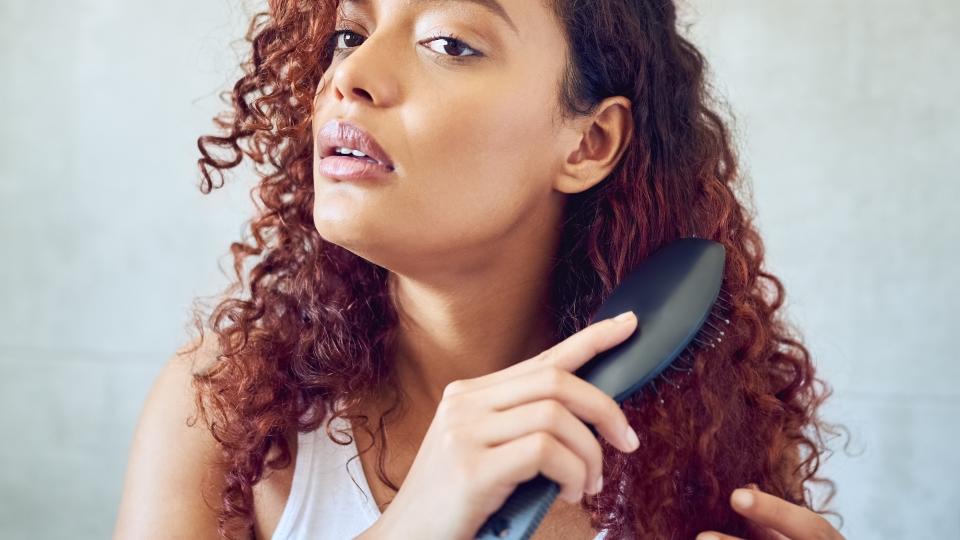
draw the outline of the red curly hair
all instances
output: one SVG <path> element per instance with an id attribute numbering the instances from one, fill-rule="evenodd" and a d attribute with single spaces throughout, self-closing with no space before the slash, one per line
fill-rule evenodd
<path id="1" fill-rule="evenodd" d="M 837 431 L 818 417 L 818 409 L 832 389 L 816 376 L 811 356 L 779 311 L 785 298 L 782 283 L 763 268 L 765 247 L 735 189 L 742 186 L 731 131 L 715 108 L 703 55 L 679 33 L 673 0 L 596 0 L 588 3 L 556 0 L 550 3 L 568 39 L 567 64 L 558 93 L 560 109 L 566 117 L 592 113 L 605 97 L 621 95 L 631 99 L 635 132 L 621 161 L 602 183 L 567 199 L 562 242 L 553 273 L 551 313 L 557 342 L 585 327 L 594 311 L 624 275 L 660 246 L 679 237 L 697 236 L 723 243 L 728 254 L 724 286 L 731 296 L 729 336 L 716 351 L 697 353 L 692 377 L 677 389 L 662 385 L 661 402 L 639 394 L 623 404 L 625 413 L 641 438 L 641 449 L 627 456 L 603 441 L 605 488 L 585 501 L 596 530 L 608 529 L 608 537 L 688 538 L 707 528 L 747 536 L 746 521 L 728 506 L 728 493 L 750 481 L 777 497 L 815 510 L 811 483 L 827 484 L 826 506 L 836 493 L 833 481 L 816 476 L 822 457 L 829 454 L 824 436 Z M 249 157 L 258 173 L 258 214 L 250 221 L 250 236 L 231 245 L 236 279 L 205 322 L 218 336 L 218 358 L 211 370 L 195 375 L 196 406 L 220 446 L 226 478 L 219 506 L 219 534 L 229 539 L 235 531 L 252 532 L 252 486 L 262 479 L 266 469 L 290 466 L 289 434 L 318 429 L 330 412 L 373 434 L 357 408 L 367 390 L 391 392 L 394 372 L 388 361 L 398 318 L 387 288 L 388 271 L 322 238 L 312 222 L 312 108 L 318 86 L 332 59 L 330 43 L 337 5 L 336 0 L 270 0 L 267 11 L 253 16 L 246 38 L 253 46 L 242 76 L 224 96 L 232 107 L 214 119 L 222 134 L 199 137 L 202 193 L 224 185 L 224 173 Z M 205 325 L 198 308 L 194 321 L 202 339 Z M 378 476 L 396 491 L 397 486 L 387 479 L 381 464 Z M 244 263 L 250 257 L 258 257 L 247 273 Z M 311 407 L 322 413 L 305 419 Z"/>

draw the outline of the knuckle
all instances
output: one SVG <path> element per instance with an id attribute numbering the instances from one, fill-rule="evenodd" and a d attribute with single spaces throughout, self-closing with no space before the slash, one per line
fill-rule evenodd
<path id="1" fill-rule="evenodd" d="M 548 400 L 543 406 L 543 416 L 548 426 L 558 426 L 564 419 L 566 410 L 564 406 L 555 400 Z"/>
<path id="2" fill-rule="evenodd" d="M 441 400 L 438 404 L 435 413 L 436 418 L 441 421 L 449 416 L 452 405 L 452 397 L 446 396 L 441 398 Z"/>
<path id="3" fill-rule="evenodd" d="M 435 414 L 435 416 L 443 422 L 448 422 L 456 418 L 461 410 L 463 409 L 465 399 L 462 394 L 455 394 L 442 398 L 437 407 Z"/>
<path id="4" fill-rule="evenodd" d="M 822 526 L 818 526 L 813 528 L 811 532 L 811 540 L 833 540 L 833 536 L 831 531 L 825 530 Z"/>
<path id="5" fill-rule="evenodd" d="M 573 501 L 576 501 L 582 494 L 585 489 L 585 485 L 587 477 L 587 471 L 585 466 L 582 463 L 570 471 L 570 487 L 573 494 Z"/>
<path id="6" fill-rule="evenodd" d="M 551 394 L 556 394 L 561 390 L 564 380 L 564 371 L 557 367 L 553 366 L 542 371 L 542 383 L 546 391 Z"/>
<path id="7" fill-rule="evenodd" d="M 619 416 L 626 420 L 626 414 L 621 404 L 617 402 L 614 398 L 604 393 L 603 392 L 603 396 L 607 406 L 612 416 Z"/>
<path id="8" fill-rule="evenodd" d="M 532 437 L 531 444 L 533 448 L 531 453 L 538 463 L 542 463 L 548 458 L 552 451 L 552 439 L 546 432 L 537 432 Z"/>
<path id="9" fill-rule="evenodd" d="M 582 487 L 578 490 L 580 492 L 584 491 L 583 487 L 587 482 L 587 466 L 585 462 L 584 464 L 577 468 L 576 477 L 577 485 Z"/>
<path id="10" fill-rule="evenodd" d="M 787 518 L 788 516 L 787 508 L 781 504 L 775 504 L 771 505 L 768 498 L 762 496 L 758 498 L 757 506 L 760 508 L 767 508 L 767 512 L 776 520 L 781 521 Z"/>
<path id="11" fill-rule="evenodd" d="M 602 329 L 612 324 L 612 318 L 608 317 L 598 321 L 596 321 L 584 328 L 582 331 L 598 331 L 598 329 Z"/>
<path id="12" fill-rule="evenodd" d="M 446 398 L 451 397 L 460 393 L 464 390 L 465 383 L 461 380 L 454 380 L 446 385 L 442 393 L 442 399 Z"/>
<path id="13" fill-rule="evenodd" d="M 552 347 L 543 351 L 536 357 L 539 362 L 545 364 L 549 364 L 553 362 L 557 353 L 554 347 Z"/>
<path id="14" fill-rule="evenodd" d="M 822 516 L 818 515 L 817 518 L 817 524 L 814 528 L 814 538 L 817 540 L 835 540 L 841 538 L 830 522 Z"/>
<path id="15" fill-rule="evenodd" d="M 442 434 L 441 439 L 441 443 L 444 448 L 450 450 L 454 450 L 462 448 L 469 438 L 469 433 L 465 430 L 457 428 L 448 428 Z"/>
<path id="16" fill-rule="evenodd" d="M 577 467 L 574 472 L 574 478 L 575 486 L 577 486 L 578 492 L 582 490 L 586 482 L 587 478 L 587 469 L 584 463 L 580 465 L 582 466 Z"/>
<path id="17" fill-rule="evenodd" d="M 611 335 L 615 330 L 619 330 L 619 323 L 615 322 L 611 317 L 600 322 L 593 331 L 589 344 L 590 347 L 600 347 L 604 342 L 609 340 Z"/>
<path id="18" fill-rule="evenodd" d="M 591 490 L 598 477 L 602 476 L 603 472 L 603 452 L 595 438 L 587 447 L 585 459 L 584 480 L 585 484 L 589 479 L 589 484 L 585 488 Z"/>
<path id="19" fill-rule="evenodd" d="M 591 437 L 589 456 L 592 465 L 596 467 L 596 470 L 601 471 L 603 462 L 603 450 L 597 438 L 595 437 Z"/>
<path id="20" fill-rule="evenodd" d="M 624 429 L 631 424 L 629 420 L 620 405 L 611 398 L 605 396 L 607 399 L 607 407 L 608 411 L 604 417 L 612 420 L 619 419 L 618 423 L 622 426 L 620 429 Z"/>

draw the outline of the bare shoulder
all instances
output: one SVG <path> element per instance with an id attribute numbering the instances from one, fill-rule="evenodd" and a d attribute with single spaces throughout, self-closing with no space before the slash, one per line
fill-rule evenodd
<path id="1" fill-rule="evenodd" d="M 220 352 L 220 348 L 215 334 L 206 333 L 203 338 L 195 338 L 181 348 L 169 359 L 169 363 L 174 365 L 174 369 L 186 370 L 191 374 L 208 372 L 216 362 Z"/>
<path id="2" fill-rule="evenodd" d="M 114 534 L 114 539 L 191 538 L 217 538 L 217 511 L 224 474 L 215 461 L 218 454 L 217 444 L 197 411 L 192 383 L 193 374 L 204 372 L 215 363 L 219 352 L 215 334 L 207 333 L 202 341 L 195 339 L 173 354 L 162 367 L 147 395 L 136 426 L 131 444 Z"/>

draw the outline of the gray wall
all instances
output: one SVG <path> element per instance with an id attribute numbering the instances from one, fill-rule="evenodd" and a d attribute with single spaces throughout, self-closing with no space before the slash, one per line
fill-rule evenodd
<path id="1" fill-rule="evenodd" d="M 744 157 L 752 177 L 759 220 L 769 251 L 768 267 L 786 283 L 788 312 L 802 330 L 817 365 L 836 391 L 824 415 L 849 427 L 853 436 L 848 454 L 839 447 L 824 469 L 839 485 L 834 507 L 845 516 L 847 538 L 960 538 L 960 421 L 960 393 L 955 306 L 960 297 L 958 278 L 960 227 L 957 222 L 960 194 L 960 53 L 960 3 L 950 0 L 864 0 L 826 1 L 702 0 L 695 3 L 700 22 L 693 30 L 713 64 L 719 84 L 740 116 Z"/>
<path id="2" fill-rule="evenodd" d="M 251 210 L 248 177 L 207 198 L 197 190 L 195 137 L 210 130 L 209 118 L 221 108 L 215 94 L 232 83 L 238 59 L 229 42 L 243 35 L 246 9 L 234 1 L 135 3 L 112 0 L 82 0 L 69 5 L 42 0 L 0 3 L 0 63 L 8 76 L 0 91 L 5 114 L 0 129 L 0 233 L 4 247 L 0 272 L 0 431 L 6 435 L 0 450 L 0 538 L 105 538 L 112 531 L 132 429 L 147 391 L 162 362 L 184 341 L 193 298 L 213 293 L 225 282 L 217 263 L 228 268 L 227 248 Z M 960 75 L 956 69 L 960 39 L 960 4 L 951 0 L 870 0 L 825 1 L 699 0 L 686 8 L 694 37 L 713 64 L 716 84 L 736 112 L 744 165 L 752 180 L 758 219 L 768 247 L 768 268 L 786 283 L 788 315 L 799 327 L 823 375 L 836 389 L 825 418 L 848 425 L 854 438 L 846 454 L 839 444 L 824 468 L 840 489 L 832 507 L 844 514 L 847 538 L 960 538 L 960 427 L 960 397 L 952 306 L 960 299 L 955 271 L 960 230 L 952 219 L 957 215 Z"/>

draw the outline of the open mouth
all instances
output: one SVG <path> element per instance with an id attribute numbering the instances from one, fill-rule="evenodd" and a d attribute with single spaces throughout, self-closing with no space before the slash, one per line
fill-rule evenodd
<path id="1" fill-rule="evenodd" d="M 340 157 L 346 159 L 350 159 L 355 160 L 364 161 L 376 164 L 380 164 L 380 162 L 374 159 L 364 156 L 360 157 L 360 156 L 347 155 L 337 154 L 333 154 L 327 157 Z"/>
<path id="2" fill-rule="evenodd" d="M 360 126 L 348 121 L 334 119 L 324 124 L 317 134 L 317 144 L 322 161 L 327 161 L 327 158 L 336 158 L 329 161 L 344 164 L 355 164 L 361 162 L 368 166 L 374 165 L 378 168 L 392 172 L 394 167 L 388 154 L 378 143 L 374 137 Z"/>
<path id="3" fill-rule="evenodd" d="M 368 156 L 357 156 L 338 153 L 332 153 L 320 160 L 318 172 L 325 176 L 342 180 L 355 180 L 377 178 L 384 178 L 394 172 L 393 167 L 384 164 Z"/>
<path id="4" fill-rule="evenodd" d="M 324 154 L 321 159 L 336 158 L 339 160 L 349 160 L 345 162 L 358 162 L 369 163 L 378 166 L 387 170 L 392 171 L 393 167 L 369 156 L 363 154 L 362 152 L 344 147 L 327 148 L 323 153 Z"/>

